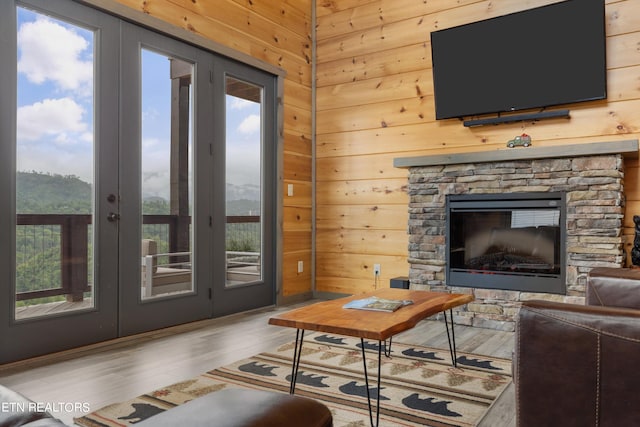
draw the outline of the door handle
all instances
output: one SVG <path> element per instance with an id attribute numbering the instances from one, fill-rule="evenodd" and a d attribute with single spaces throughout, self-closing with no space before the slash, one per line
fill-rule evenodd
<path id="1" fill-rule="evenodd" d="M 112 212 L 110 212 L 107 216 L 107 220 L 110 222 L 114 222 L 120 219 L 120 215 L 116 213 Z"/>

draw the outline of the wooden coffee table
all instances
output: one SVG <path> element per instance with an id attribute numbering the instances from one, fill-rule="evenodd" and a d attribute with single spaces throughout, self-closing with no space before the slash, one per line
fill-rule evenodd
<path id="1" fill-rule="evenodd" d="M 383 344 L 384 340 L 385 355 L 390 356 L 391 339 L 394 335 L 412 328 L 420 321 L 443 311 L 453 366 L 457 366 L 453 325 L 452 308 L 471 302 L 475 298 L 471 295 L 390 288 L 385 288 L 371 292 L 317 303 L 274 316 L 269 319 L 269 324 L 297 328 L 290 389 L 292 395 L 295 391 L 296 383 L 305 330 L 357 337 L 361 339 L 362 353 L 371 425 L 374 426 L 365 353 L 365 339 L 378 340 L 378 388 L 380 385 L 380 372 Z M 384 312 L 342 308 L 347 302 L 372 296 L 386 299 L 403 300 L 412 300 L 413 304 L 404 306 L 393 312 Z M 379 422 L 380 393 L 377 393 L 377 409 L 376 426 Z M 449 323 L 447 317 L 448 310 L 451 321 L 451 335 L 449 331 Z M 388 349 L 385 340 L 390 340 Z"/>

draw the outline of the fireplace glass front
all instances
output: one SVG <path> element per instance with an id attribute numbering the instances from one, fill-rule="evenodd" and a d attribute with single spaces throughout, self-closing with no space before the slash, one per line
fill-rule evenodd
<path id="1" fill-rule="evenodd" d="M 473 195 L 447 195 L 447 255 L 446 282 L 449 286 L 475 287 L 564 294 L 566 289 L 565 282 L 565 200 L 564 193 L 514 193 L 508 194 Z"/>

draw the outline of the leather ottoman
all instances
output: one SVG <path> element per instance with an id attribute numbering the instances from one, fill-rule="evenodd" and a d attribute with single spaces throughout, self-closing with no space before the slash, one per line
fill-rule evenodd
<path id="1" fill-rule="evenodd" d="M 173 427 L 182 425 L 192 427 L 256 427 L 333 427 L 332 416 L 328 408 L 320 402 L 309 398 L 281 393 L 246 389 L 228 389 L 208 394 L 149 418 L 135 425 L 142 427 Z"/>

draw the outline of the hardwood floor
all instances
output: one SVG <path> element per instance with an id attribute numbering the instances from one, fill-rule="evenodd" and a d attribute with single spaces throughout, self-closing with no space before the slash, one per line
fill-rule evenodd
<path id="1" fill-rule="evenodd" d="M 175 327 L 10 365 L 0 366 L 0 383 L 17 391 L 38 402 L 86 403 L 91 411 L 108 404 L 128 399 L 159 387 L 193 377 L 212 369 L 275 347 L 295 339 L 294 329 L 268 325 L 268 317 L 297 306 L 283 307 L 271 307 L 240 314 Z M 458 351 L 468 352 L 511 359 L 514 342 L 513 333 L 467 327 L 456 325 L 455 330 Z M 413 329 L 394 337 L 395 341 L 448 349 L 446 330 L 443 322 L 429 319 L 422 322 Z M 481 427 L 515 427 L 515 404 L 513 387 L 511 384 L 480 424 Z M 72 417 L 83 415 L 77 412 L 54 414 L 69 425 L 73 425 Z"/>

